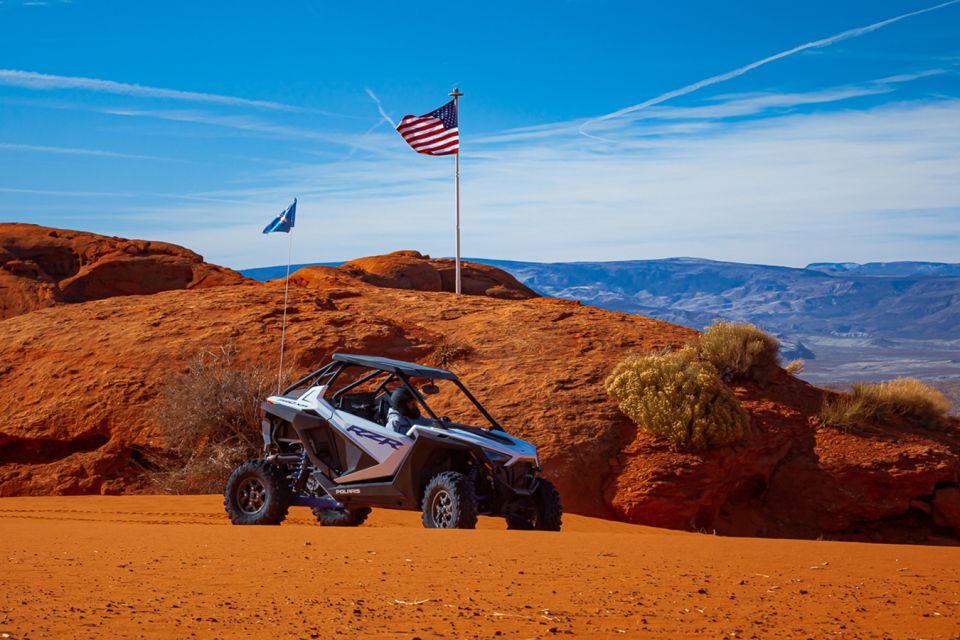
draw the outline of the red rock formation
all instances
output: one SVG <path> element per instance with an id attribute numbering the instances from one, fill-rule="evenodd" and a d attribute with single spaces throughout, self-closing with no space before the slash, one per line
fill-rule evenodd
<path id="1" fill-rule="evenodd" d="M 322 267 L 306 267 L 291 275 L 291 283 L 314 288 L 323 288 L 342 285 L 349 278 L 379 287 L 425 291 L 455 291 L 455 262 L 451 259 L 432 259 L 415 251 L 398 251 L 386 255 L 361 258 L 346 263 L 338 268 Z M 522 284 L 511 275 L 495 267 L 461 260 L 461 278 L 462 292 L 466 294 L 513 300 L 529 299 L 538 296 L 535 292 Z"/>
<path id="2" fill-rule="evenodd" d="M 941 526 L 950 527 L 959 532 L 960 532 L 960 488 L 954 487 L 946 487 L 938 490 L 934 495 L 932 506 L 934 519 L 935 523 Z"/>
<path id="3" fill-rule="evenodd" d="M 316 366 L 335 351 L 371 353 L 424 361 L 442 340 L 453 339 L 473 345 L 477 352 L 454 367 L 507 426 L 539 443 L 551 476 L 559 479 L 572 510 L 610 515 L 599 494 L 611 471 L 605 466 L 589 472 L 583 465 L 615 456 L 629 427 L 598 385 L 606 373 L 609 350 L 646 350 L 680 344 L 694 335 L 692 331 L 640 317 L 630 317 L 559 300 L 536 298 L 520 302 L 366 286 L 349 290 L 316 291 L 291 287 L 287 339 L 295 374 Z M 0 468 L 0 495 L 114 491 L 136 483 L 136 474 L 127 467 L 140 450 L 157 446 L 151 406 L 166 377 L 182 368 L 187 354 L 234 343 L 246 361 L 271 365 L 276 357 L 283 289 L 278 282 L 258 286 L 163 292 L 152 296 L 117 298 L 38 311 L 1 322 L 0 362 L 12 363 L 0 376 L 0 399 L 8 409 L 4 429 L 10 448 L 23 449 L 57 441 L 56 453 L 33 463 L 25 453 Z"/>
<path id="4" fill-rule="evenodd" d="M 568 510 L 662 526 L 767 536 L 865 536 L 896 540 L 921 540 L 924 531 L 946 532 L 957 525 L 957 486 L 960 482 L 960 428 L 932 431 L 906 425 L 869 426 L 847 433 L 820 425 L 816 416 L 825 392 L 781 372 L 765 387 L 736 388 L 736 394 L 751 416 L 752 434 L 731 447 L 694 454 L 676 452 L 630 423 L 603 391 L 602 382 L 615 363 L 626 354 L 677 347 L 693 339 L 697 332 L 662 322 L 546 298 L 511 300 L 396 288 L 400 282 L 422 289 L 437 282 L 422 268 L 435 262 L 409 254 L 359 261 L 363 267 L 304 269 L 291 276 L 288 347 L 294 375 L 316 367 L 335 351 L 377 354 L 425 362 L 440 343 L 453 340 L 473 347 L 472 354 L 451 366 L 512 432 L 539 445 L 546 474 L 557 482 Z M 250 286 L 168 291 L 149 296 L 121 297 L 44 309 L 0 321 L 0 400 L 5 409 L 0 431 L 0 495 L 115 492 L 137 488 L 145 451 L 158 449 L 153 403 L 168 377 L 183 368 L 186 357 L 201 350 L 234 344 L 244 362 L 275 366 L 283 292 L 281 281 Z M 53 285 L 56 281 L 37 263 L 37 282 Z M 26 255 L 14 269 L 33 274 Z M 492 282 L 510 282 L 492 273 Z"/>
<path id="5" fill-rule="evenodd" d="M 938 485 L 960 483 L 960 420 L 946 430 L 928 430 L 905 423 L 893 425 L 866 425 L 849 433 L 821 425 L 817 417 L 825 392 L 781 371 L 767 386 L 735 389 L 742 406 L 750 412 L 753 431 L 743 441 L 725 448 L 694 454 L 672 452 L 662 443 L 640 431 L 620 456 L 624 468 L 605 493 L 621 519 L 666 527 L 715 531 L 723 534 L 810 537 L 853 534 L 902 541 L 918 541 L 931 526 L 943 524 L 918 515 L 930 513 L 930 498 Z M 905 532 L 898 519 L 915 519 Z"/>
<path id="6" fill-rule="evenodd" d="M 48 228 L 30 224 L 0 223 L 0 320 L 62 302 L 73 303 L 122 295 L 149 294 L 172 289 L 200 288 L 245 282 L 245 278 L 232 270 L 203 262 L 202 257 L 191 251 L 169 243 L 111 238 L 89 233 Z"/>

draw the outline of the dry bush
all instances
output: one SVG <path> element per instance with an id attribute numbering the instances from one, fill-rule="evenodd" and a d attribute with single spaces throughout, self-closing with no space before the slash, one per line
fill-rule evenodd
<path id="1" fill-rule="evenodd" d="M 701 356 L 715 366 L 722 378 L 728 382 L 754 381 L 760 383 L 767 382 L 779 366 L 779 341 L 750 323 L 736 323 L 717 321 L 706 329 L 699 339 L 699 348 Z"/>
<path id="2" fill-rule="evenodd" d="M 899 378 L 894 380 L 873 384 L 854 384 L 851 393 L 826 399 L 821 409 L 820 418 L 825 424 L 847 428 L 871 422 L 889 422 L 901 418 L 921 426 L 936 427 L 947 423 L 951 402 L 939 391 L 913 378 Z"/>
<path id="3" fill-rule="evenodd" d="M 803 372 L 805 368 L 805 364 L 804 360 L 800 359 L 793 359 L 783 368 L 792 375 L 797 375 Z"/>
<path id="4" fill-rule="evenodd" d="M 698 359 L 696 351 L 689 346 L 678 352 L 655 355 L 629 357 L 618 364 L 605 382 L 606 391 L 618 402 L 621 411 L 641 428 L 650 433 L 668 439 L 676 450 L 698 450 L 730 444 L 742 438 L 749 430 L 749 418 L 730 389 L 724 384 L 713 366 Z"/>
<path id="5" fill-rule="evenodd" d="M 475 352 L 475 348 L 464 342 L 443 337 L 436 343 L 434 351 L 430 354 L 430 361 L 433 366 L 441 368 L 448 368 L 453 363 L 467 358 Z"/>
<path id="6" fill-rule="evenodd" d="M 187 372 L 170 377 L 161 391 L 154 409 L 155 419 L 170 457 L 160 469 L 151 473 L 150 481 L 154 488 L 167 493 L 206 493 L 222 491 L 226 478 L 236 465 L 257 455 L 262 445 L 259 423 L 259 402 L 273 390 L 274 376 L 258 368 L 239 364 L 235 348 L 222 347 L 214 350 L 197 353 L 187 360 Z"/>
<path id="7" fill-rule="evenodd" d="M 177 458 L 171 460 L 166 458 L 157 462 L 158 468 L 147 473 L 147 478 L 150 489 L 158 493 L 182 495 L 220 493 L 224 490 L 227 478 L 234 468 L 246 460 L 256 456 L 243 454 L 236 450 L 231 450 L 225 447 L 215 447 L 202 454 L 189 457 L 185 460 Z"/>

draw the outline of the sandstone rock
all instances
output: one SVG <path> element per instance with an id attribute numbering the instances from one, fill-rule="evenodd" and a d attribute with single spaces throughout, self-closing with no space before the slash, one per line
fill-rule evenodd
<path id="1" fill-rule="evenodd" d="M 453 292 L 455 288 L 455 261 L 451 259 L 433 259 L 418 252 L 410 250 L 356 259 L 336 268 L 326 267 L 305 267 L 291 275 L 291 284 L 315 288 L 326 288 L 351 282 L 363 282 L 378 287 L 424 291 L 442 291 Z M 497 268 L 477 263 L 461 261 L 462 292 L 466 294 L 513 300 L 529 299 L 538 296 L 535 292 L 522 284 L 509 274 Z"/>
<path id="2" fill-rule="evenodd" d="M 954 487 L 949 487 L 938 489 L 934 495 L 933 506 L 933 512 L 935 523 L 940 526 L 952 527 L 960 532 L 960 488 Z"/>
<path id="3" fill-rule="evenodd" d="M 767 386 L 734 389 L 751 418 L 752 434 L 731 447 L 695 454 L 677 453 L 624 418 L 603 390 L 603 380 L 622 356 L 679 347 L 693 339 L 697 332 L 658 321 L 594 308 L 571 301 L 537 297 L 499 273 L 467 264 L 464 272 L 497 286 L 477 285 L 487 296 L 447 294 L 449 264 L 410 251 L 355 261 L 347 268 L 312 267 L 292 274 L 286 352 L 295 376 L 321 364 L 334 352 L 358 352 L 426 362 L 443 340 L 468 344 L 474 351 L 451 366 L 511 432 L 538 445 L 546 475 L 556 482 L 568 511 L 654 525 L 731 534 L 816 537 L 825 532 L 840 534 L 868 526 L 870 535 L 884 540 L 883 522 L 910 514 L 930 518 L 910 506 L 934 494 L 933 515 L 942 526 L 957 526 L 957 489 L 943 488 L 960 478 L 960 430 L 928 431 L 904 423 L 848 433 L 820 427 L 816 418 L 824 392 L 780 371 Z M 33 280 L 0 268 L 0 303 L 8 319 L 0 321 L 0 401 L 6 409 L 0 428 L 0 495 L 136 491 L 147 453 L 160 448 L 152 407 L 167 378 L 181 370 L 187 357 L 201 350 L 234 345 L 244 363 L 275 367 L 283 296 L 283 281 L 239 287 L 198 287 L 235 281 L 232 275 L 170 245 L 96 237 L 78 249 L 54 250 L 49 243 L 73 242 L 74 232 L 56 231 L 51 236 L 36 231 L 32 237 L 44 251 L 14 245 L 15 260 L 34 260 L 42 272 Z M 501 285 L 521 300 L 491 299 Z M 88 300 L 82 304 L 59 304 L 65 297 Z M 148 297 L 124 295 L 166 288 Z M 437 409 L 456 416 L 457 404 Z"/>
<path id="4" fill-rule="evenodd" d="M 401 255 L 393 254 L 358 259 L 346 263 L 339 268 L 347 272 L 361 280 L 380 287 L 426 291 L 442 291 L 442 280 L 440 274 L 430 261 L 419 256 L 413 256 L 405 253 Z"/>
<path id="5" fill-rule="evenodd" d="M 913 509 L 917 510 L 928 515 L 932 513 L 932 507 L 930 503 L 920 499 L 914 499 L 910 501 L 909 506 Z"/>
<path id="6" fill-rule="evenodd" d="M 232 270 L 203 262 L 202 257 L 192 251 L 167 243 L 111 238 L 83 232 L 51 229 L 30 224 L 2 223 L 0 227 L 0 319 L 63 303 L 72 303 L 121 295 L 149 294 L 172 289 L 196 288 L 245 283 L 247 279 Z"/>
<path id="7" fill-rule="evenodd" d="M 376 287 L 366 284 L 352 289 L 325 289 L 318 305 L 318 290 L 291 287 L 287 334 L 288 359 L 297 375 L 319 365 L 335 351 L 368 353 L 426 362 L 441 340 L 461 341 L 474 347 L 474 353 L 452 366 L 510 430 L 539 444 L 547 475 L 557 481 L 571 511 L 612 516 L 602 491 L 615 472 L 605 463 L 622 448 L 633 428 L 608 399 L 600 384 L 614 358 L 626 351 L 648 351 L 656 345 L 682 345 L 696 332 L 653 320 L 538 298 L 516 301 Z M 168 291 L 149 296 L 125 296 L 36 311 L 0 322 L 0 361 L 13 365 L 0 379 L 0 401 L 8 408 L 0 432 L 18 440 L 22 451 L 41 443 L 59 442 L 50 456 L 31 460 L 28 455 L 0 463 L 0 495 L 103 490 L 103 486 L 137 487 L 136 451 L 160 447 L 151 407 L 166 378 L 181 369 L 188 354 L 228 344 L 236 345 L 244 362 L 275 366 L 283 298 L 282 282 L 250 286 Z M 561 323 L 547 320 L 558 306 L 573 313 Z M 108 439 L 103 442 L 81 438 L 94 427 Z M 580 353 L 585 343 L 602 347 Z"/>
<path id="8" fill-rule="evenodd" d="M 899 424 L 886 426 L 878 425 L 871 430 L 858 433 L 844 433 L 828 429 L 815 430 L 812 439 L 801 439 L 793 451 L 778 468 L 765 499 L 772 514 L 781 521 L 806 524 L 826 532 L 841 532 L 862 523 L 878 522 L 908 513 L 916 499 L 931 495 L 938 484 L 956 477 L 959 468 L 956 457 L 960 444 L 956 435 L 928 433 Z"/>

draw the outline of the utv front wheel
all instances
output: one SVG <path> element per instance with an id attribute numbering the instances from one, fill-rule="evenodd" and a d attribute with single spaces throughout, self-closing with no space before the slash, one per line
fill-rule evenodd
<path id="1" fill-rule="evenodd" d="M 541 478 L 533 495 L 536 514 L 534 529 L 548 531 L 560 531 L 562 522 L 562 507 L 560 495 L 554 485 L 548 480 Z"/>
<path id="2" fill-rule="evenodd" d="M 252 460 L 239 465 L 228 478 L 224 493 L 224 505 L 231 522 L 236 525 L 279 525 L 286 517 L 291 501 L 290 492 L 285 475 L 279 467 L 265 460 Z"/>
<path id="3" fill-rule="evenodd" d="M 442 472 L 432 478 L 425 489 L 422 504 L 422 521 L 425 528 L 449 528 L 474 529 L 477 521 L 477 505 L 470 480 L 463 474 L 455 472 Z"/>
<path id="4" fill-rule="evenodd" d="M 351 507 L 340 509 L 314 507 L 312 511 L 321 526 L 334 526 L 353 527 L 360 526 L 367 518 L 371 511 L 369 507 Z"/>

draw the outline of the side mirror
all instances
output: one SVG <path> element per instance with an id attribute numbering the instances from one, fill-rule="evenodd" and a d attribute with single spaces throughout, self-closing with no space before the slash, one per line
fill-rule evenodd
<path id="1" fill-rule="evenodd" d="M 421 387 L 421 392 L 426 395 L 433 395 L 439 393 L 439 388 L 434 384 L 428 384 Z"/>

